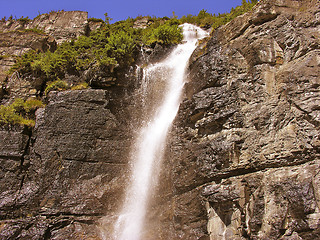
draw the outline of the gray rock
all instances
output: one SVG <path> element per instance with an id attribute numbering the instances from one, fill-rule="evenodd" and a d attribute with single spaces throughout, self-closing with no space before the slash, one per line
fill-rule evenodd
<path id="1" fill-rule="evenodd" d="M 136 20 L 134 23 L 133 28 L 140 29 L 144 29 L 148 27 L 152 22 L 150 19 L 150 17 L 141 17 L 141 18 Z"/>
<path id="2" fill-rule="evenodd" d="M 316 182 L 319 154 L 319 65 L 317 60 L 319 55 L 319 38 L 313 35 L 320 30 L 317 19 L 312 23 L 311 19 L 319 10 L 319 3 L 315 1 L 287 1 L 260 1 L 252 11 L 239 17 L 212 33 L 212 37 L 195 51 L 190 61 L 188 81 L 185 90 L 185 98 L 182 103 L 168 145 L 167 155 L 163 168 L 172 170 L 162 172 L 162 184 L 170 189 L 159 188 L 165 194 L 174 196 L 165 200 L 158 199 L 159 209 L 169 206 L 191 213 L 185 215 L 173 210 L 162 218 L 172 218 L 172 225 L 166 224 L 158 231 L 172 239 L 179 239 L 183 231 L 183 239 L 196 239 L 210 234 L 210 239 L 319 239 L 319 230 L 318 199 L 314 189 L 319 189 Z M 186 198 L 198 203 L 186 204 Z M 204 208 L 207 212 L 207 218 L 202 212 Z"/>
<path id="3" fill-rule="evenodd" d="M 1 159 L 2 167 L 0 212 L 3 220 L 1 232 L 2 236 L 16 236 L 17 238 L 40 239 L 44 237 L 52 239 L 61 239 L 67 237 L 71 239 L 80 239 L 85 236 L 96 238 L 100 235 L 99 231 L 96 227 L 100 218 L 109 212 L 111 216 L 118 210 L 118 200 L 122 195 L 127 168 L 128 152 L 131 137 L 130 132 L 124 121 L 119 121 L 117 110 L 110 107 L 113 100 L 110 92 L 102 90 L 74 90 L 76 91 L 50 92 L 48 105 L 44 108 L 37 111 L 37 120 L 30 144 L 30 150 L 24 160 L 16 163 L 8 156 L 21 157 L 25 144 L 25 137 L 19 132 L 12 132 L 2 131 L 5 141 L 1 150 L 5 158 Z M 13 220 L 21 216 L 23 220 Z M 24 218 L 33 216 L 37 218 Z M 26 232 L 25 226 L 29 226 Z M 6 146 L 12 147 L 8 150 Z M 38 227 L 39 223 L 43 227 Z"/>
<path id="4" fill-rule="evenodd" d="M 9 20 L 5 22 L 0 22 L 0 30 L 4 33 L 27 29 L 38 29 L 44 31 L 44 33 L 54 38 L 58 44 L 62 42 L 79 36 L 84 35 L 87 28 L 88 22 L 88 13 L 81 11 L 51 11 L 50 13 L 42 14 L 38 16 L 34 19 L 27 22 L 16 20 Z"/>
<path id="5" fill-rule="evenodd" d="M 320 147 L 319 130 L 319 10 L 319 1 L 263 0 L 254 9 L 214 31 L 209 39 L 201 44 L 190 59 L 188 80 L 180 109 L 169 137 L 157 192 L 152 197 L 146 221 L 145 235 L 150 239 L 308 239 L 320 239 L 319 190 L 319 151 Z M 47 106 L 37 111 L 36 127 L 31 135 L 22 129 L 4 130 L 0 132 L 6 141 L 0 142 L 1 180 L 0 208 L 1 220 L 0 239 L 101 239 L 99 228 L 103 227 L 106 235 L 110 234 L 127 183 L 129 151 L 132 140 L 144 117 L 142 93 L 138 90 L 142 80 L 130 69 L 126 78 L 120 79 L 110 89 L 103 85 L 113 81 L 102 74 L 88 71 L 83 78 L 109 90 L 87 90 L 50 93 Z M 154 51 L 145 49 L 145 60 L 152 62 L 154 52 L 164 53 L 164 49 L 159 45 Z"/>

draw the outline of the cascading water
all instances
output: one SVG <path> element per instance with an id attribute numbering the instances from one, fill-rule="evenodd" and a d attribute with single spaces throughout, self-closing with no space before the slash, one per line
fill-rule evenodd
<path id="1" fill-rule="evenodd" d="M 144 72 L 144 79 L 146 84 L 152 86 L 158 91 L 154 91 L 148 96 L 155 99 L 157 106 L 149 106 L 147 111 L 149 115 L 145 121 L 145 125 L 141 130 L 136 143 L 136 148 L 133 154 L 132 167 L 131 184 L 127 190 L 126 197 L 123 207 L 115 227 L 114 240 L 141 240 L 142 234 L 143 226 L 150 194 L 157 183 L 158 171 L 164 150 L 166 137 L 172 123 L 177 113 L 179 107 L 181 95 L 184 84 L 186 66 L 193 51 L 195 50 L 198 40 L 207 36 L 208 33 L 197 27 L 190 24 L 182 24 L 184 38 L 182 44 L 178 45 L 168 57 L 163 61 L 147 68 Z"/>

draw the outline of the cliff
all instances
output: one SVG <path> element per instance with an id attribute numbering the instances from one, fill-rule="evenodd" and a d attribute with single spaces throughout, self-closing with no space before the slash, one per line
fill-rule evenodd
<path id="1" fill-rule="evenodd" d="M 148 216 L 145 235 L 147 239 L 291 239 L 320 239 L 319 186 L 319 158 L 320 142 L 319 135 L 320 107 L 319 83 L 320 3 L 316 0 L 261 0 L 254 9 L 212 32 L 211 37 L 201 43 L 190 60 L 188 78 L 182 103 L 169 137 L 157 193 L 153 197 Z M 141 105 L 143 101 L 140 97 L 141 73 L 128 70 L 127 78 L 118 80 L 129 84 L 101 89 L 93 89 L 53 92 L 49 94 L 46 107 L 38 110 L 36 114 L 36 125 L 34 129 L 18 126 L 2 126 L 0 133 L 0 182 L 0 239 L 101 239 L 100 229 L 110 233 L 118 212 L 128 178 L 128 162 L 132 141 L 142 121 Z M 32 39 L 36 36 L 42 50 L 53 46 L 49 33 L 29 33 Z M 36 92 L 27 86 L 9 92 L 11 97 L 20 96 L 23 89 L 27 89 L 24 96 L 32 96 Z M 22 76 L 18 76 L 19 82 L 30 82 Z M 3 34 L 20 34 L 11 30 Z"/>
<path id="2" fill-rule="evenodd" d="M 164 204 L 170 204 L 173 214 L 175 234 L 168 238 L 196 239 L 206 233 L 212 239 L 319 239 L 319 179 L 318 175 L 319 157 L 319 105 L 320 101 L 319 88 L 319 1 L 287 1 L 262 1 L 251 11 L 215 31 L 212 37 L 195 52 L 189 68 L 190 72 L 184 101 L 181 106 L 169 144 L 166 169 L 172 169 L 169 173 L 164 171 L 163 181 L 172 188 L 166 194 L 175 194 Z"/>
<path id="3" fill-rule="evenodd" d="M 32 20 L 27 18 L 15 19 L 17 20 L 10 19 L 0 22 L 0 83 L 1 87 L 0 92 L 0 101 L 4 95 L 11 94 L 10 98 L 15 97 L 20 97 L 25 98 L 31 96 L 35 96 L 41 85 L 41 80 L 37 79 L 28 79 L 26 76 L 22 77 L 16 73 L 9 77 L 8 77 L 7 73 L 14 64 L 17 57 L 21 56 L 31 50 L 40 51 L 40 52 L 53 51 L 57 48 L 57 44 L 74 39 L 80 36 L 88 34 L 92 30 L 99 28 L 99 23 L 92 22 L 88 21 L 88 13 L 79 11 L 60 11 L 54 12 L 54 11 L 47 14 L 42 14 Z"/>

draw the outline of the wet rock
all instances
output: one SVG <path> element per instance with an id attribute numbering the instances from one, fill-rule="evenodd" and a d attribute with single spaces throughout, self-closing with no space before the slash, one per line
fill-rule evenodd
<path id="1" fill-rule="evenodd" d="M 138 61 L 141 65 L 146 64 L 152 64 L 158 62 L 159 62 L 168 56 L 175 45 L 164 45 L 156 43 L 155 45 L 151 47 L 143 46 L 140 50 L 139 58 Z"/>
<path id="2" fill-rule="evenodd" d="M 83 76 L 84 81 L 88 83 L 92 88 L 105 89 L 110 87 L 114 85 L 116 85 L 117 81 L 115 80 L 117 80 L 115 76 L 114 69 L 104 69 L 96 68 L 92 67 L 94 68 L 89 68 L 88 70 L 84 71 Z"/>

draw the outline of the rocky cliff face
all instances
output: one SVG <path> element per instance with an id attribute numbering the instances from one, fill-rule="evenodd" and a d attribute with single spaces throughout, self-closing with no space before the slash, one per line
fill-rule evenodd
<path id="1" fill-rule="evenodd" d="M 8 77 L 7 72 L 14 64 L 17 56 L 21 56 L 30 50 L 43 51 L 54 51 L 59 43 L 75 38 L 88 33 L 91 29 L 93 30 L 98 27 L 93 23 L 88 22 L 88 13 L 79 11 L 60 11 L 40 15 L 32 20 L 9 20 L 0 22 L 0 99 L 6 94 L 12 95 L 9 97 L 20 97 L 24 98 L 35 95 L 39 87 L 39 83 L 30 84 L 33 80 L 21 78 L 18 74 L 14 74 L 10 77 Z"/>
<path id="2" fill-rule="evenodd" d="M 83 35 L 85 35 L 88 27 L 88 13 L 81 11 L 53 11 L 47 14 L 42 14 L 32 20 L 26 20 L 22 19 L 14 20 L 10 20 L 4 21 L 0 23 L 0 28 L 1 32 L 13 32 L 18 30 L 28 32 L 23 30 L 32 30 L 36 29 L 41 30 L 46 34 L 52 36 L 59 43 Z"/>
<path id="3" fill-rule="evenodd" d="M 174 230 L 169 230 L 168 237 L 174 239 L 230 239 L 319 239 L 319 178 L 318 174 L 319 154 L 319 106 L 320 102 L 319 87 L 319 54 L 320 6 L 318 1 L 261 1 L 252 11 L 238 18 L 214 32 L 212 38 L 195 52 L 190 65 L 189 81 L 186 87 L 186 94 L 173 130 L 163 175 L 163 181 L 172 188 L 166 192 L 170 199 L 165 203 L 171 207 L 170 213 L 162 217 L 169 222 L 173 221 Z M 166 172 L 168 168 L 172 169 L 170 173 Z"/>
<path id="4" fill-rule="evenodd" d="M 320 57 L 320 3 L 315 0 L 296 1 L 292 0 L 261 0 L 253 10 L 213 32 L 212 36 L 200 45 L 190 61 L 188 81 L 186 85 L 184 98 L 170 135 L 159 185 L 148 214 L 148 224 L 145 235 L 147 239 L 291 239 L 319 239 L 320 219 L 319 137 L 320 105 L 319 85 Z M 112 228 L 126 184 L 130 146 L 141 121 L 139 84 L 139 78 L 129 74 L 122 82 L 131 81 L 129 85 L 111 86 L 105 90 L 93 89 L 50 93 L 46 107 L 37 111 L 36 127 L 32 130 L 21 127 L 2 127 L 0 147 L 1 174 L 0 195 L 0 239 L 101 239 L 101 228 L 105 233 L 106 238 L 110 239 Z"/>
<path id="5" fill-rule="evenodd" d="M 106 90 L 84 90 L 80 91 L 53 92 L 45 109 L 40 109 L 37 113 L 37 123 L 33 133 L 22 128 L 2 129 L 1 136 L 4 140 L 0 145 L 1 173 L 1 226 L 0 239 L 99 239 L 100 234 L 96 226 L 100 218 L 106 215 L 111 216 L 116 212 L 118 205 L 118 200 L 123 193 L 123 189 L 129 148 L 132 134 L 128 123 L 134 120 L 125 117 L 127 112 L 117 108 L 123 104 L 129 109 L 130 103 L 124 96 L 118 97 Z"/>

